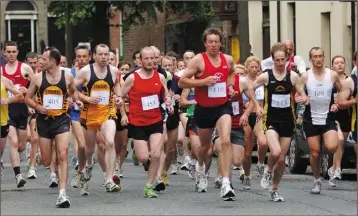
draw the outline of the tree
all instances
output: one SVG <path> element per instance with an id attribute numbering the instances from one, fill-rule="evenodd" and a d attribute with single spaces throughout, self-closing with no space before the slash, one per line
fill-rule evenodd
<path id="1" fill-rule="evenodd" d="M 51 1 L 47 11 L 57 17 L 56 23 L 59 28 L 66 26 L 77 25 L 82 20 L 91 18 L 94 28 L 93 34 L 94 38 L 93 44 L 104 43 L 109 44 L 109 24 L 108 20 L 112 16 L 109 9 L 111 6 L 122 11 L 130 11 L 124 15 L 123 22 L 123 29 L 128 30 L 132 24 L 133 25 L 143 24 L 148 18 L 157 22 L 157 11 L 163 12 L 164 10 L 178 15 L 178 16 L 190 14 L 189 21 L 198 21 L 202 22 L 211 18 L 214 14 L 214 10 L 211 1 L 168 1 L 164 0 L 156 1 L 135 1 L 78 1 L 74 2 L 68 1 Z M 67 49 L 74 50 L 71 48 L 72 42 L 68 47 L 66 44 L 66 56 L 68 52 Z M 72 38 L 67 38 L 66 43 L 70 40 Z M 72 35 L 69 33 L 66 31 L 67 36 Z"/>

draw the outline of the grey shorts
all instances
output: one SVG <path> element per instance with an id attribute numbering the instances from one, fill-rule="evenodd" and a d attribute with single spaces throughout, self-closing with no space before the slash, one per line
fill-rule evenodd
<path id="1" fill-rule="evenodd" d="M 233 144 L 238 145 L 245 146 L 245 134 L 243 130 L 241 129 L 232 129 L 230 137 L 232 145 Z"/>

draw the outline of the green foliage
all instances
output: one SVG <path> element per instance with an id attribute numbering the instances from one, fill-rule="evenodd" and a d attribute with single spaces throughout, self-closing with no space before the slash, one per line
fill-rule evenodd
<path id="1" fill-rule="evenodd" d="M 124 30 L 128 30 L 131 25 L 143 24 L 146 20 L 146 16 L 150 19 L 156 22 L 157 20 L 157 15 L 156 10 L 163 12 L 164 8 L 171 13 L 174 13 L 180 16 L 187 14 L 191 14 L 189 21 L 208 21 L 214 14 L 214 9 L 211 1 L 168 1 L 164 0 L 156 1 L 111 1 L 110 4 L 119 10 L 128 12 L 124 14 L 123 26 Z M 56 23 L 60 28 L 68 22 L 75 26 L 80 20 L 90 18 L 96 10 L 94 1 L 51 1 L 48 10 L 49 12 L 57 17 Z M 130 10 L 123 10 L 127 8 Z"/>
<path id="2" fill-rule="evenodd" d="M 68 23 L 75 25 L 81 20 L 86 19 L 91 17 L 93 13 L 95 13 L 96 10 L 95 5 L 93 1 L 51 1 L 48 10 L 49 13 L 57 17 L 56 21 L 56 25 L 60 28 L 61 28 Z"/>

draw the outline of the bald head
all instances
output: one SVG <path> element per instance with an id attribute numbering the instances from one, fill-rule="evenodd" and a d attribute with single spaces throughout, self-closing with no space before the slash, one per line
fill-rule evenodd
<path id="1" fill-rule="evenodd" d="M 287 50 L 288 54 L 289 57 L 293 55 L 294 48 L 294 44 L 293 41 L 289 40 L 286 40 L 282 41 L 282 44 L 284 44 Z"/>
<path id="2" fill-rule="evenodd" d="M 155 66 L 157 69 L 158 65 L 161 65 L 161 59 L 162 61 L 161 54 L 161 53 L 159 49 L 155 46 L 150 46 L 150 48 L 154 51 L 155 61 Z"/>

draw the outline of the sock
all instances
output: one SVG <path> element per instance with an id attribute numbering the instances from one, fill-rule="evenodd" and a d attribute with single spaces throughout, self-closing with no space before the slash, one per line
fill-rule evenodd
<path id="1" fill-rule="evenodd" d="M 190 161 L 191 160 L 190 156 L 185 156 L 185 161 Z"/>
<path id="2" fill-rule="evenodd" d="M 147 188 L 151 188 L 152 186 L 152 185 L 148 183 L 144 186 Z"/>
<path id="3" fill-rule="evenodd" d="M 203 163 L 202 167 L 201 165 L 200 167 L 199 162 L 197 162 L 196 165 L 196 171 L 201 172 L 205 172 L 205 164 Z"/>
<path id="4" fill-rule="evenodd" d="M 317 182 L 321 182 L 321 178 L 316 178 L 318 179 L 314 178 L 314 180 L 315 184 Z"/>
<path id="5" fill-rule="evenodd" d="M 229 177 L 224 177 L 223 176 L 222 181 L 223 184 L 228 183 L 229 185 L 230 182 Z"/>
<path id="6" fill-rule="evenodd" d="M 191 165 L 194 166 L 196 165 L 197 160 L 195 159 L 191 159 Z"/>
<path id="7" fill-rule="evenodd" d="M 59 192 L 60 195 L 65 195 L 65 189 L 60 189 Z"/>
<path id="8" fill-rule="evenodd" d="M 21 174 L 20 169 L 20 167 L 15 167 L 13 168 L 15 175 L 15 177 L 20 174 Z"/>
<path id="9" fill-rule="evenodd" d="M 51 177 L 54 177 L 52 176 L 57 177 L 56 173 L 55 172 L 51 172 Z"/>

